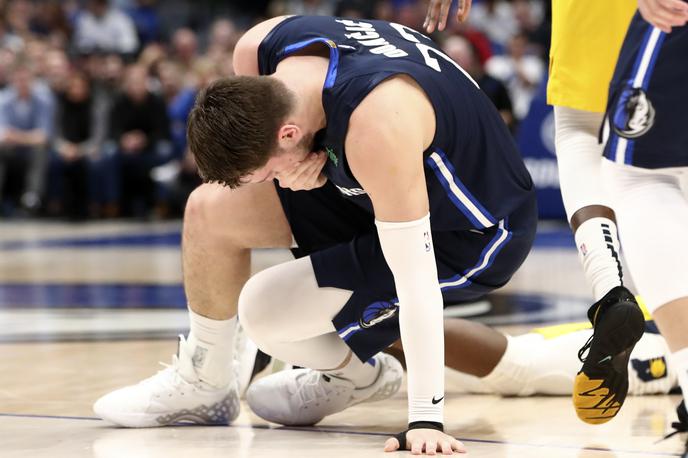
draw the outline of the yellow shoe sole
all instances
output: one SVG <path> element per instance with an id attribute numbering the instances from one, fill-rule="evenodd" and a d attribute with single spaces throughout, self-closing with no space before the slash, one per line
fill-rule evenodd
<path id="1" fill-rule="evenodd" d="M 579 372 L 574 380 L 573 403 L 577 415 L 583 422 L 596 425 L 606 423 L 617 415 L 621 407 L 621 403 L 613 400 L 614 396 L 609 394 L 609 388 L 601 386 L 605 380 L 599 379 L 590 379 L 585 373 Z"/>

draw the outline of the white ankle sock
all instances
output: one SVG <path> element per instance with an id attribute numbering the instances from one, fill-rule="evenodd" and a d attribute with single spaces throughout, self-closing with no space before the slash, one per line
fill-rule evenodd
<path id="1" fill-rule="evenodd" d="M 686 405 L 688 405 L 688 346 L 670 355 L 670 361 L 676 371 L 678 378 L 678 382 L 683 394 L 683 396 L 686 401 Z"/>
<path id="2" fill-rule="evenodd" d="M 507 336 L 507 346 L 501 359 L 489 374 L 479 379 L 483 384 L 491 389 L 491 392 L 506 395 L 530 395 L 534 394 L 533 388 L 530 383 L 532 378 L 531 361 L 531 355 L 535 349 L 523 339 Z"/>
<path id="3" fill-rule="evenodd" d="M 585 221 L 580 225 L 575 233 L 576 244 L 586 277 L 592 286 L 595 301 L 599 300 L 614 287 L 623 285 L 622 280 L 622 269 L 619 257 L 619 244 L 616 225 L 613 221 L 602 217 L 596 217 Z"/>
<path id="4" fill-rule="evenodd" d="M 216 387 L 226 386 L 233 379 L 233 351 L 237 321 L 236 317 L 226 320 L 213 320 L 200 315 L 189 309 L 190 325 L 190 331 L 187 341 L 191 349 L 192 361 L 197 374 L 202 381 Z"/>
<path id="5" fill-rule="evenodd" d="M 333 371 L 327 371 L 326 374 L 332 376 L 349 380 L 354 383 L 356 388 L 364 388 L 369 386 L 374 383 L 378 376 L 380 369 L 375 358 L 371 358 L 368 362 L 362 363 L 355 354 L 351 354 L 351 360 L 343 367 Z"/>

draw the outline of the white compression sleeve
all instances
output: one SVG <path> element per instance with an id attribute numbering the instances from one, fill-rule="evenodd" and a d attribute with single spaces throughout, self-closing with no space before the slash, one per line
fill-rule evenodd
<path id="1" fill-rule="evenodd" d="M 399 302 L 399 318 L 400 330 L 407 366 L 408 388 L 409 423 L 420 421 L 443 423 L 444 389 L 444 346 L 443 323 L 443 301 L 439 284 L 432 240 L 429 214 L 418 220 L 405 222 L 387 222 L 375 221 L 385 259 L 393 274 Z"/>

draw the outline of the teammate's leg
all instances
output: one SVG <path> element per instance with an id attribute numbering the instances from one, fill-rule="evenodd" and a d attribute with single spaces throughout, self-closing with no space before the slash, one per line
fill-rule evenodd
<path id="1" fill-rule="evenodd" d="M 623 276 L 620 260 L 615 215 L 605 196 L 601 174 L 602 146 L 598 144 L 598 133 L 602 118 L 601 114 L 556 106 L 555 111 L 556 135 L 555 139 L 562 195 L 586 277 L 592 286 L 595 302 L 587 313 L 596 331 L 590 342 L 589 351 L 574 386 L 574 405 L 579 418 L 589 423 L 605 423 L 617 414 L 625 398 L 628 385 L 626 370 L 629 356 L 633 346 L 642 336 L 643 326 L 642 314 L 633 296 L 623 285 Z M 602 387 L 609 394 L 600 399 L 587 393 Z M 603 401 L 606 408 L 598 408 L 599 401 Z M 613 367 L 618 367 L 621 372 L 617 372 Z M 614 358 L 624 360 L 616 362 Z"/>
<path id="2" fill-rule="evenodd" d="M 159 426 L 182 420 L 188 420 L 198 423 L 228 423 L 238 415 L 238 400 L 232 366 L 232 354 L 236 325 L 237 303 L 240 290 L 250 274 L 250 249 L 262 247 L 289 247 L 292 240 L 291 232 L 273 184 L 269 183 L 242 187 L 235 190 L 211 184 L 203 185 L 193 192 L 188 201 L 184 219 L 182 254 L 184 284 L 189 306 L 190 332 L 187 340 L 181 339 L 178 353 L 172 366 L 154 376 L 146 383 L 120 389 L 98 400 L 94 408 L 99 415 L 122 426 Z M 150 406 L 155 398 L 155 408 Z"/>

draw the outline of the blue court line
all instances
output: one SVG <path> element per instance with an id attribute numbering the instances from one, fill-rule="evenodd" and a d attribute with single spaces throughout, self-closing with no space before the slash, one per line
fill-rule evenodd
<path id="1" fill-rule="evenodd" d="M 181 242 L 181 233 L 177 231 L 161 233 L 150 233 L 108 236 L 96 236 L 92 237 L 84 236 L 69 238 L 26 240 L 5 241 L 0 243 L 0 251 L 13 251 L 26 249 L 45 248 L 77 248 L 100 247 L 120 247 L 125 246 L 138 247 L 163 246 L 161 247 L 174 246 L 179 246 Z"/>
<path id="2" fill-rule="evenodd" d="M 481 443 L 490 444 L 516 446 L 525 447 L 596 451 L 631 454 L 646 455 L 650 453 L 657 456 L 681 456 L 681 453 L 663 452 L 659 451 L 655 452 L 586 446 L 581 447 L 577 446 L 544 444 L 536 444 L 515 442 L 500 440 L 466 438 L 458 437 L 457 439 L 463 442 Z M 222 427 L 235 428 L 289 431 L 297 431 L 306 432 L 370 436 L 379 437 L 390 437 L 396 434 L 391 432 L 373 432 L 345 430 L 311 427 L 295 427 L 283 426 L 275 428 L 269 425 L 218 425 L 212 427 Z M 44 419 L 75 420 L 103 421 L 99 418 L 93 417 L 23 414 L 0 413 L 0 417 L 33 418 Z M 173 427 L 209 427 L 207 426 L 181 424 Z"/>
<path id="3" fill-rule="evenodd" d="M 0 283 L 0 309 L 73 308 L 118 309 L 186 309 L 186 299 L 182 284 L 86 283 Z M 531 294 L 504 294 L 497 292 L 486 296 L 496 308 L 498 313 L 533 312 L 549 309 L 554 301 L 563 300 L 586 302 L 574 297 Z"/>
<path id="4" fill-rule="evenodd" d="M 12 240 L 0 242 L 0 251 L 12 251 L 41 248 L 47 249 L 68 248 L 88 248 L 143 247 L 179 247 L 181 242 L 181 233 L 176 231 L 161 233 L 149 233 L 92 237 L 84 236 L 68 238 L 28 240 Z M 560 228 L 550 228 L 538 231 L 534 241 L 534 247 L 545 248 L 570 248 L 575 247 L 573 236 L 567 225 Z"/>
<path id="5" fill-rule="evenodd" d="M 112 309 L 116 308 L 157 309 L 167 308 L 180 309 L 186 309 L 186 300 L 182 284 L 133 284 L 111 283 L 83 283 L 69 284 L 51 283 L 43 284 L 21 283 L 0 284 L 0 309 L 17 308 L 105 308 Z"/>

